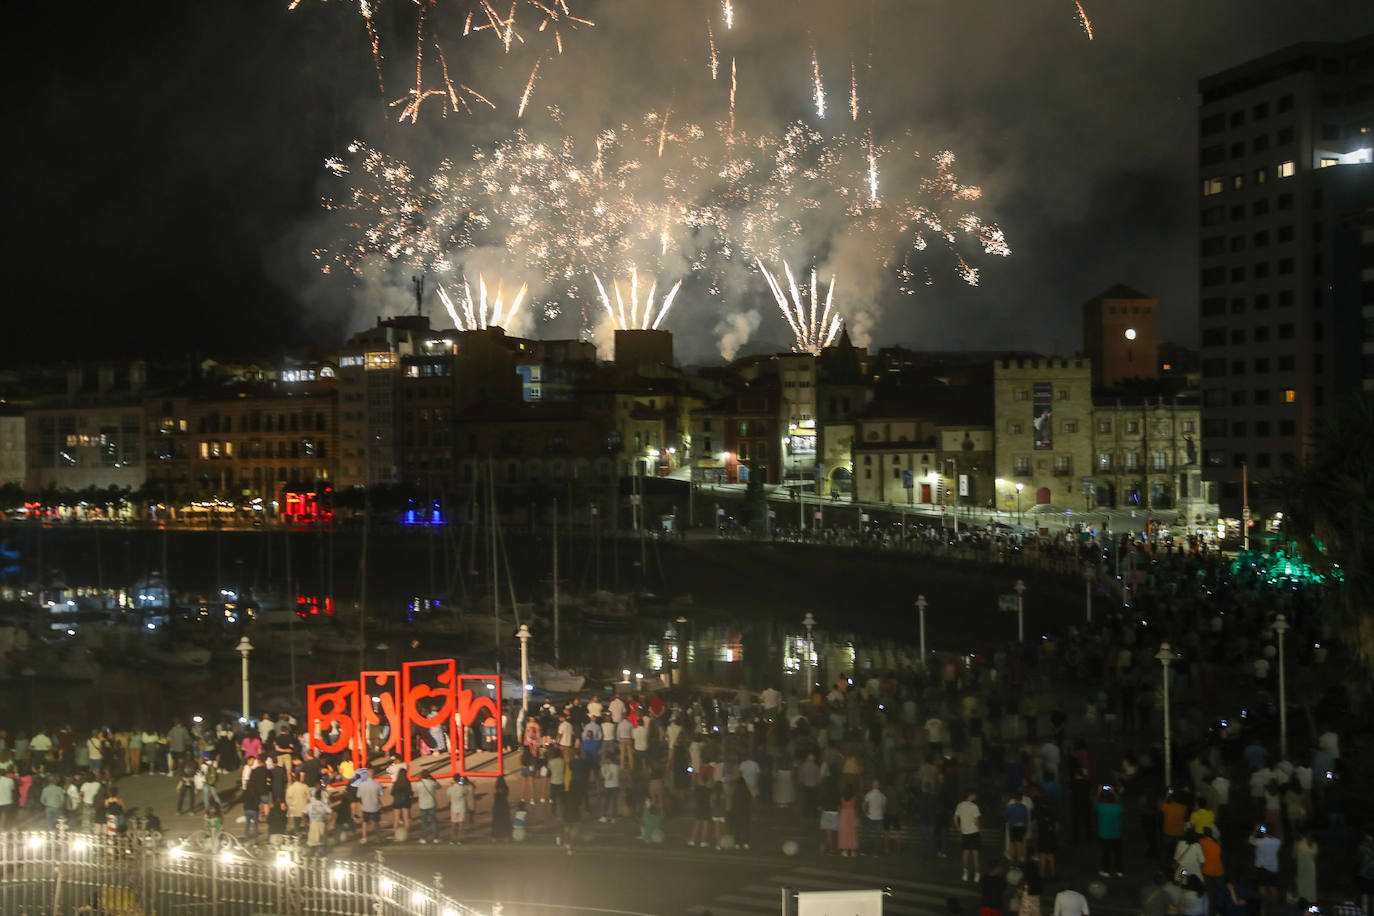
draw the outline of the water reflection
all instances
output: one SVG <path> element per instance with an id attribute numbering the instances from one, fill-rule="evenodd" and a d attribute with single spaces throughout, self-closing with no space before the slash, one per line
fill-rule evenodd
<path id="1" fill-rule="evenodd" d="M 601 640 L 600 655 L 612 654 L 618 647 L 626 658 L 633 658 L 646 678 L 656 677 L 671 685 L 746 687 L 758 690 L 770 685 L 788 692 L 801 690 L 805 684 L 808 636 L 767 621 L 704 623 L 665 621 L 648 631 L 638 652 L 632 644 L 633 637 L 618 635 Z M 843 632 L 815 630 L 811 637 L 811 670 L 815 681 L 827 684 L 841 678 L 915 666 L 920 656 L 916 646 Z"/>

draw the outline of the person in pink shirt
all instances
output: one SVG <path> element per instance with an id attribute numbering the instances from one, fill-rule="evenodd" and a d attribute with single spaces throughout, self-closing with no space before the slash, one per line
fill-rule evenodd
<path id="1" fill-rule="evenodd" d="M 260 757 L 262 752 L 262 742 L 259 736 L 253 732 L 249 732 L 242 741 L 241 746 L 243 753 L 245 759 Z"/>

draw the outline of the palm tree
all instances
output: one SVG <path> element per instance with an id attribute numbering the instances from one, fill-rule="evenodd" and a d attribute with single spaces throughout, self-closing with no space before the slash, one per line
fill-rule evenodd
<path id="1" fill-rule="evenodd" d="M 1364 395 L 1352 399 L 1334 421 L 1320 423 L 1313 435 L 1313 450 L 1302 466 L 1279 481 L 1280 499 L 1284 507 L 1283 529 L 1310 565 L 1321 574 L 1340 574 L 1345 578 L 1334 606 L 1343 640 L 1368 673 L 1374 676 L 1374 459 L 1374 404 Z"/>

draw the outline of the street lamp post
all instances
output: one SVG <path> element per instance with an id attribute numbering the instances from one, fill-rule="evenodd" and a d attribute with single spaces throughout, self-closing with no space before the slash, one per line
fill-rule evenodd
<path id="1" fill-rule="evenodd" d="M 516 635 L 520 642 L 521 672 L 521 704 L 522 714 L 527 713 L 529 696 L 528 642 L 531 637 L 528 625 L 521 623 Z"/>
<path id="2" fill-rule="evenodd" d="M 1168 641 L 1162 643 L 1155 657 L 1161 663 L 1163 676 L 1163 726 L 1165 790 L 1170 789 L 1172 780 L 1171 734 L 1170 717 L 1169 678 L 1169 668 L 1174 658 L 1174 653 Z"/>
<path id="3" fill-rule="evenodd" d="M 1024 643 L 1024 605 L 1023 598 L 1026 587 L 1022 579 L 1018 579 L 1013 587 L 1017 597 L 1018 631 L 1018 642 Z"/>
<path id="4" fill-rule="evenodd" d="M 1287 755 L 1287 732 L 1286 723 L 1287 717 L 1286 702 L 1285 633 L 1290 627 L 1284 614 L 1279 613 L 1273 624 L 1273 629 L 1277 635 L 1279 664 L 1278 668 L 1279 704 L 1280 754 L 1286 759 Z"/>
<path id="5" fill-rule="evenodd" d="M 1093 591 L 1095 572 L 1094 564 L 1091 562 L 1085 562 L 1084 567 L 1086 619 L 1087 624 L 1091 625 L 1093 613 Z"/>
<path id="6" fill-rule="evenodd" d="M 1018 524 L 1023 524 L 1024 518 L 1021 507 L 1021 495 L 1025 485 L 1022 481 L 1015 484 L 1015 488 L 1017 495 L 1017 506 Z"/>
<path id="7" fill-rule="evenodd" d="M 816 622 L 812 613 L 807 612 L 802 621 L 806 631 L 806 646 L 804 662 L 805 690 L 804 696 L 810 698 L 814 684 L 813 675 L 813 629 Z"/>
<path id="8" fill-rule="evenodd" d="M 924 671 L 927 664 L 927 653 L 925 623 L 925 613 L 928 603 L 923 594 L 919 594 L 914 604 L 918 610 L 919 616 L 919 642 L 921 657 L 921 666 Z"/>
<path id="9" fill-rule="evenodd" d="M 246 636 L 242 636 L 235 649 L 241 655 L 241 715 L 245 725 L 249 722 L 250 700 L 249 657 L 254 647 Z"/>

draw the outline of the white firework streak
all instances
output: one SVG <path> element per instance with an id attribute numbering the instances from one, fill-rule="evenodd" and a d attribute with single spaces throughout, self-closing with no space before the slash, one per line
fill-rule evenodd
<path id="1" fill-rule="evenodd" d="M 788 264 L 783 265 L 788 287 L 787 294 L 760 259 L 756 257 L 756 262 L 795 338 L 794 351 L 818 354 L 823 348 L 832 344 L 836 338 L 843 322 L 839 314 L 831 314 L 835 281 L 832 275 L 827 291 L 823 308 L 818 308 L 817 279 L 815 270 L 811 271 L 810 294 L 809 299 L 803 297 Z"/>
<path id="2" fill-rule="evenodd" d="M 678 281 L 663 299 L 659 307 L 655 312 L 654 303 L 657 281 L 652 282 L 644 299 L 640 300 L 638 295 L 637 268 L 631 267 L 630 305 L 627 313 L 619 283 L 613 281 L 612 289 L 616 305 L 612 306 L 610 297 L 598 275 L 594 271 L 592 275 L 604 307 L 613 326 L 618 330 L 656 330 L 667 314 L 681 286 L 682 280 Z"/>
<path id="3" fill-rule="evenodd" d="M 513 299 L 508 310 L 504 309 L 503 284 L 498 283 L 495 297 L 488 303 L 488 289 L 483 276 L 479 274 L 479 299 L 474 303 L 470 286 L 464 279 L 464 295 L 461 316 L 443 285 L 439 283 L 438 290 L 441 301 L 458 330 L 468 331 L 505 326 L 517 311 L 527 291 L 527 285 L 523 284 Z"/>

